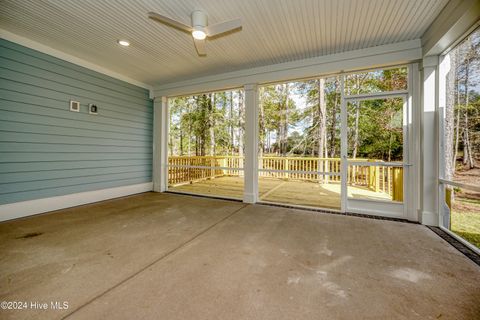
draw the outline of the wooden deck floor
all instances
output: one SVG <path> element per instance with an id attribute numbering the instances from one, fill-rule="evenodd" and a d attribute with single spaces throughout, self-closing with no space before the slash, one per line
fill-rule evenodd
<path id="1" fill-rule="evenodd" d="M 259 197 L 261 201 L 309 206 L 334 209 L 340 209 L 341 198 L 340 197 L 340 191 L 341 187 L 339 183 L 319 184 L 319 183 L 300 181 L 287 181 L 282 179 L 266 178 L 259 178 Z M 170 186 L 168 191 L 175 191 L 212 196 L 216 196 L 239 199 L 243 198 L 244 183 L 243 177 L 233 176 L 226 176 L 213 179 L 175 186 Z M 388 200 L 392 200 L 388 194 L 381 192 L 375 192 L 363 187 L 348 186 L 348 196 L 357 199 Z"/>

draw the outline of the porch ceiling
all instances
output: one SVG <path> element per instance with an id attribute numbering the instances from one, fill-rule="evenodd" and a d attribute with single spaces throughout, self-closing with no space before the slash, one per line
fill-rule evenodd
<path id="1" fill-rule="evenodd" d="M 220 73 L 286 62 L 404 41 L 420 38 L 425 31 L 449 0 L 360 0 L 300 0 L 296 1 L 252 0 L 226 0 L 222 1 L 202 0 L 151 0 L 133 1 L 129 0 L 107 1 L 90 0 L 80 1 L 64 1 L 46 0 L 38 1 L 16 0 L 3 0 L 0 9 L 0 28 L 51 47 L 144 83 L 156 85 Z M 150 11 L 158 12 L 189 24 L 189 14 L 196 8 L 208 12 L 210 24 L 238 17 L 243 20 L 243 30 L 208 42 L 206 57 L 198 57 L 190 36 L 172 28 L 164 26 L 147 19 L 146 13 Z M 130 48 L 121 48 L 116 44 L 116 39 L 127 39 L 132 42 Z"/>

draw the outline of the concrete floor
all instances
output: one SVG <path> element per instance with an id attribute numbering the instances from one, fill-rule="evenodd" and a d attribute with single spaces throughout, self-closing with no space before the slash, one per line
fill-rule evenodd
<path id="1" fill-rule="evenodd" d="M 428 229 L 420 225 L 328 214 L 170 194 L 147 193 L 139 195 L 60 211 L 35 217 L 0 224 L 0 301 L 68 301 L 69 309 L 40 311 L 29 310 L 13 311 L 0 310 L 1 319 L 192 319 L 480 319 L 480 268 Z"/>

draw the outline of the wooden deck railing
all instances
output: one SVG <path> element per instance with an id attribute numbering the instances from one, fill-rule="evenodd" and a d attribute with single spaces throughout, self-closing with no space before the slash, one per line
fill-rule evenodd
<path id="1" fill-rule="evenodd" d="M 320 183 L 340 182 L 340 158 L 289 157 L 278 157 L 267 156 L 259 158 L 259 177 L 267 177 L 301 181 L 322 182 Z M 237 156 L 170 156 L 168 159 L 169 185 L 176 185 L 195 182 L 201 180 L 224 176 L 243 176 L 243 170 L 244 158 Z M 403 167 L 349 165 L 347 176 L 349 185 L 364 186 L 375 192 L 383 192 L 391 195 L 393 200 L 403 201 Z M 378 161 L 379 160 L 357 159 L 352 162 Z M 330 174 L 320 174 L 316 172 L 324 172 Z M 292 171 L 294 172 L 285 172 L 284 170 Z"/>

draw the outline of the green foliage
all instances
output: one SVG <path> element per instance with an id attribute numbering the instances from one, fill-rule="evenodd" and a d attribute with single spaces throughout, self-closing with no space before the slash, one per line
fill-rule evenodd
<path id="1" fill-rule="evenodd" d="M 318 156 L 320 150 L 330 157 L 340 157 L 340 119 L 341 107 L 340 80 L 338 76 L 322 80 L 318 79 L 264 86 L 259 88 L 259 141 L 260 153 L 290 156 Z M 245 118 L 243 99 L 243 92 L 237 90 L 174 98 L 170 100 L 170 127 L 169 154 L 174 155 L 242 155 Z M 348 132 L 349 149 L 356 149 L 356 156 L 360 157 L 393 160 L 401 159 L 403 150 L 403 120 L 402 101 L 398 99 L 362 101 L 360 105 L 349 105 Z M 346 93 L 353 94 L 406 89 L 407 68 L 398 68 L 346 75 Z M 358 114 L 358 127 L 356 124 L 357 108 L 361 108 Z"/>
<path id="2" fill-rule="evenodd" d="M 241 146 L 239 142 L 244 130 L 243 90 L 218 92 L 192 96 L 172 98 L 169 102 L 170 121 L 169 154 L 177 156 L 185 155 L 194 156 L 208 155 L 212 154 L 217 155 L 235 155 L 239 154 Z"/>
<path id="3" fill-rule="evenodd" d="M 360 102 L 359 104 L 348 104 L 348 125 L 349 129 L 348 134 L 349 153 L 352 155 L 354 147 L 354 125 L 357 108 L 360 108 L 359 112 L 358 131 L 358 147 L 356 157 L 363 158 L 382 159 L 386 161 L 402 160 L 403 146 L 403 99 L 388 99 L 386 100 L 372 100 Z"/>
<path id="4" fill-rule="evenodd" d="M 451 214 L 451 230 L 479 248 L 480 248 L 480 199 L 469 199 L 456 192 L 455 204 Z"/>

